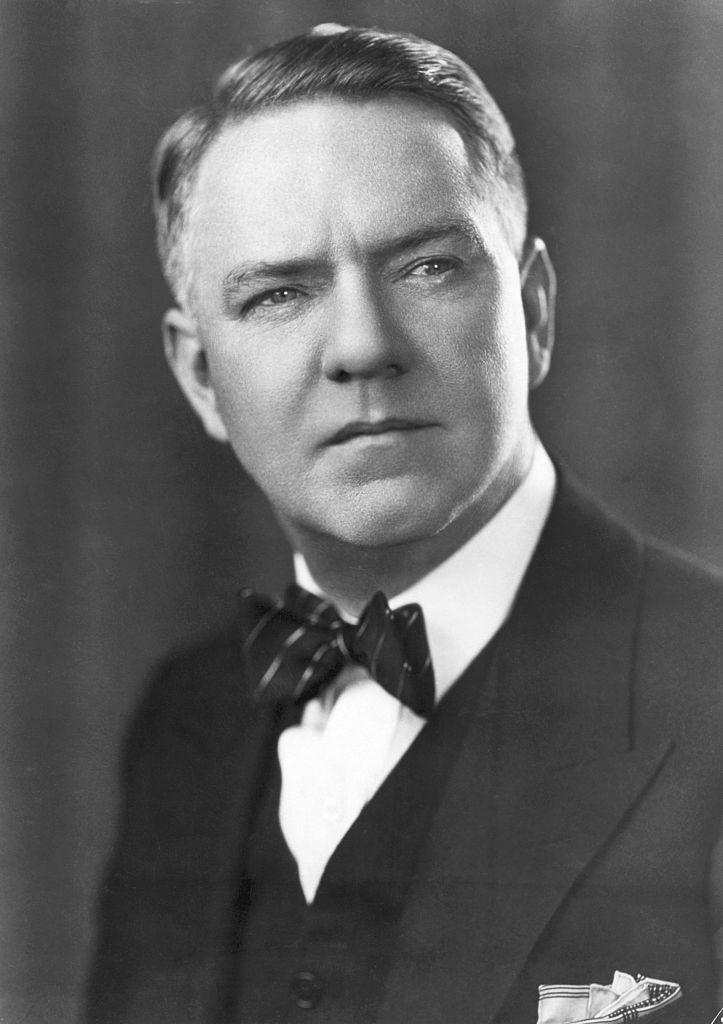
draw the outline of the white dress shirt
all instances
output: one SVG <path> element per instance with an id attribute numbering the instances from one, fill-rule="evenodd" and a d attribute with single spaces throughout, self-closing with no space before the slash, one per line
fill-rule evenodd
<path id="1" fill-rule="evenodd" d="M 277 746 L 282 778 L 279 818 L 283 835 L 298 864 L 300 882 L 307 902 L 312 903 L 328 860 L 346 832 L 423 728 L 426 722 L 376 684 L 360 665 L 343 668 L 334 685 L 306 705 L 300 724 L 283 730 Z M 392 609 L 411 602 L 422 605 L 435 677 L 437 703 L 506 620 L 549 513 L 555 492 L 555 470 L 549 457 L 538 440 L 529 473 L 500 510 L 473 538 L 421 580 L 389 601 Z M 297 582 L 312 593 L 321 594 L 301 554 L 294 555 Z"/>

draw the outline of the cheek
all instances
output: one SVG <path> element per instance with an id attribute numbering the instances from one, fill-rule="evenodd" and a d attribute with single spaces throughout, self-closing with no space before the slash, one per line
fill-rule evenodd
<path id="1" fill-rule="evenodd" d="M 458 344 L 447 347 L 446 365 L 442 371 L 446 382 L 451 386 L 450 390 L 466 398 L 466 404 L 487 411 L 487 418 L 496 419 L 526 402 L 527 384 L 527 354 L 524 321 L 515 311 L 487 305 L 459 326 L 457 333 Z"/>
<path id="2" fill-rule="evenodd" d="M 294 383 L 299 378 L 292 367 L 288 367 L 271 346 L 243 346 L 237 342 L 230 344 L 218 344 L 209 349 L 209 370 L 221 415 L 229 430 L 248 435 L 269 431 L 271 423 L 281 424 L 293 416 L 298 396 Z M 276 431 L 267 434 L 267 443 L 273 443 Z"/>
<path id="3" fill-rule="evenodd" d="M 216 390 L 219 414 L 226 428 L 229 442 L 240 464 L 266 493 L 274 494 L 275 482 L 288 476 L 288 460 L 294 455 L 293 439 L 298 432 L 291 428 L 293 417 L 290 412 L 288 396 L 273 381 L 272 375 L 239 371 L 232 376 L 226 375 Z"/>
<path id="4" fill-rule="evenodd" d="M 482 352 L 485 368 L 485 374 L 499 400 L 517 408 L 520 401 L 526 403 L 528 376 L 527 340 L 524 314 L 519 294 L 509 289 L 504 289 L 489 311 L 488 327 L 483 336 Z"/>

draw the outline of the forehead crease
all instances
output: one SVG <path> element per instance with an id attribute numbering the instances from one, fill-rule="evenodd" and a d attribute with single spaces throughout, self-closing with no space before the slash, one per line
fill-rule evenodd
<path id="1" fill-rule="evenodd" d="M 218 259 L 223 254 L 225 284 L 241 283 L 250 265 L 301 262 L 330 265 L 347 256 L 365 257 L 395 246 L 399 238 L 436 229 L 441 222 L 454 222 L 455 230 L 471 239 L 469 199 L 475 195 L 463 142 L 455 128 L 414 108 L 384 110 L 384 120 L 368 120 L 373 109 L 338 103 L 314 108 L 312 139 L 304 133 L 311 126 L 302 108 L 291 108 L 226 127 L 212 145 L 201 163 L 189 219 L 196 250 L 209 271 L 209 258 L 215 265 L 214 278 L 220 269 Z"/>
<path id="2" fill-rule="evenodd" d="M 246 259 L 233 266 L 224 276 L 223 283 L 225 287 L 235 287 L 254 277 L 271 276 L 291 276 L 300 272 L 325 272 L 336 262 L 349 256 L 363 258 L 385 258 L 418 247 L 439 242 L 461 242 L 479 249 L 486 248 L 483 234 L 473 219 L 462 216 L 444 216 L 427 220 L 422 217 L 412 219 L 398 230 L 390 230 L 388 226 L 380 230 L 376 224 L 370 224 L 366 239 L 348 238 L 340 245 L 330 234 L 323 240 L 316 240 L 310 244 L 308 236 L 300 246 L 287 245 L 280 248 L 278 259 L 269 258 L 268 248 L 264 250 L 264 257 L 257 260 Z"/>

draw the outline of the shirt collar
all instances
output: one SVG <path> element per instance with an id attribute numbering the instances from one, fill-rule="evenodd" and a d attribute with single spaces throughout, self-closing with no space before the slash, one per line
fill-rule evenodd
<path id="1" fill-rule="evenodd" d="M 488 523 L 451 556 L 407 590 L 390 600 L 391 608 L 416 602 L 422 607 L 435 675 L 438 701 L 492 638 L 507 618 L 552 506 L 556 483 L 555 467 L 538 439 L 529 471 L 523 481 Z M 311 575 L 302 554 L 296 553 L 294 557 L 295 576 L 299 585 L 316 594 L 322 593 Z"/>

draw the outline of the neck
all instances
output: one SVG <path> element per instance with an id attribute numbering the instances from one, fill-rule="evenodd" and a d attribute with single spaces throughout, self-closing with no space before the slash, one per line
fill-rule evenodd
<path id="1" fill-rule="evenodd" d="M 457 551 L 488 522 L 522 482 L 531 463 L 529 458 L 525 470 L 506 478 L 485 492 L 483 499 L 464 511 L 442 530 L 432 536 L 401 543 L 377 546 L 360 546 L 326 535 L 312 534 L 285 523 L 286 531 L 295 549 L 303 555 L 312 576 L 325 595 L 344 611 L 358 616 L 376 591 L 381 590 L 390 599 L 412 586 Z"/>

